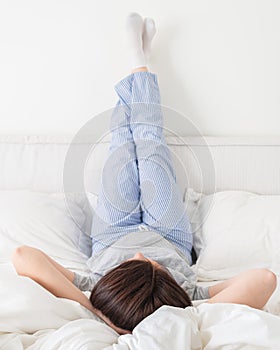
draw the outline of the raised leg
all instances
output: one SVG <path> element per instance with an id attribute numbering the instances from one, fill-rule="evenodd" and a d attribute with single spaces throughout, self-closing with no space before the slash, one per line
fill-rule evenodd
<path id="1" fill-rule="evenodd" d="M 127 233 L 137 230 L 141 221 L 140 194 L 138 169 L 134 143 L 130 128 L 130 109 L 128 105 L 131 104 L 132 90 L 132 82 L 133 76 L 131 75 L 124 79 L 116 85 L 115 89 L 119 97 L 119 101 L 112 116 L 112 122 L 111 127 L 112 135 L 112 139 L 108 157 L 103 172 L 102 180 L 97 209 L 94 215 L 92 229 L 93 253 L 94 254 L 110 245 Z M 154 22 L 150 19 L 145 21 L 145 25 L 141 16 L 136 13 L 131 13 L 126 20 L 126 24 L 128 51 L 132 67 L 132 69 L 146 69 L 147 55 L 149 56 L 151 48 L 151 42 L 155 33 L 155 27 Z M 142 40 L 143 36 L 145 39 L 144 49 Z"/>
<path id="2" fill-rule="evenodd" d="M 177 184 L 170 153 L 163 134 L 163 119 L 160 101 L 160 93 L 156 75 L 149 72 L 137 72 L 132 75 L 132 80 L 131 115 L 130 126 L 135 144 L 138 163 L 139 176 L 141 192 L 141 198 L 142 220 L 148 227 L 161 233 L 164 237 L 175 245 L 188 257 L 191 263 L 192 235 L 190 225 L 180 191 Z"/>
<path id="3" fill-rule="evenodd" d="M 134 142 L 130 128 L 130 110 L 126 105 L 131 102 L 131 83 L 132 77 L 129 76 L 118 83 L 114 88 L 119 96 L 119 100 L 115 109 L 112 115 L 111 124 L 111 144 L 109 150 L 109 154 L 104 167 L 102 176 L 100 193 L 99 194 L 97 207 L 93 217 L 92 230 L 93 255 L 110 245 L 129 232 L 137 231 L 141 221 L 140 196 L 139 180 Z"/>

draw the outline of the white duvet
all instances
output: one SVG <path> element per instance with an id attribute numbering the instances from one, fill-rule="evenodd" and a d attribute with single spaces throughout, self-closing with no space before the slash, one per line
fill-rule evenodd
<path id="1" fill-rule="evenodd" d="M 112 350 L 149 350 L 218 349 L 280 349 L 280 317 L 263 311 L 256 310 L 246 306 L 231 304 L 211 304 L 203 303 L 197 306 L 183 309 L 164 306 L 141 322 L 134 330 L 133 334 L 120 336 L 109 327 L 76 302 L 57 298 L 28 278 L 17 276 L 11 264 L 0 264 L 1 279 L 0 294 L 0 308 L 1 312 L 0 323 L 0 350 L 17 350 L 21 349 L 38 350 L 97 350 L 101 349 Z"/>

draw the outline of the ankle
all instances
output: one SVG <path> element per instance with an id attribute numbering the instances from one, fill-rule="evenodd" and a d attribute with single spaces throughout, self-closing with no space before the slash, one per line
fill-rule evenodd
<path id="1" fill-rule="evenodd" d="M 139 67 L 132 70 L 132 73 L 141 72 L 147 72 L 148 70 L 149 69 L 145 66 L 141 67 Z"/>

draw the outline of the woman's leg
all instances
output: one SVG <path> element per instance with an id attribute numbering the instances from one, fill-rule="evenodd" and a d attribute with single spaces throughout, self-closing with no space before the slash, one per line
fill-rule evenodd
<path id="1" fill-rule="evenodd" d="M 135 146 L 130 128 L 130 110 L 127 106 L 127 103 L 131 103 L 131 77 L 127 77 L 118 83 L 115 87 L 119 100 L 112 115 L 111 122 L 111 142 L 109 150 L 109 154 L 104 166 L 101 181 L 101 188 L 99 194 L 97 207 L 93 216 L 92 231 L 93 254 L 109 246 L 125 234 L 137 230 L 141 222 L 140 197 L 139 179 L 137 165 L 135 150 Z"/>
<path id="2" fill-rule="evenodd" d="M 133 149 L 136 153 L 131 157 L 135 162 L 133 168 L 133 177 L 135 181 L 131 182 L 131 177 L 127 176 L 128 172 L 126 172 L 123 183 L 129 183 L 126 196 L 136 191 L 134 202 L 141 201 L 141 207 L 130 206 L 129 214 L 141 208 L 143 217 L 137 212 L 135 221 L 126 220 L 121 220 L 121 226 L 114 225 L 114 220 L 110 219 L 113 223 L 109 228 L 109 232 L 113 232 L 112 238 L 109 243 L 120 237 L 121 233 L 115 229 L 125 229 L 125 233 L 132 227 L 124 226 L 133 224 L 142 219 L 143 223 L 162 234 L 167 239 L 176 245 L 188 258 L 191 263 L 192 236 L 189 223 L 182 200 L 182 196 L 177 185 L 170 155 L 162 131 L 162 115 L 159 89 L 155 75 L 148 72 L 146 68 L 151 51 L 151 43 L 156 32 L 155 23 L 151 18 L 147 18 L 143 21 L 142 17 L 136 13 L 131 13 L 127 19 L 126 25 L 130 59 L 133 73 L 118 84 L 116 90 L 125 108 L 125 116 L 129 115 L 130 128 L 132 132 L 135 145 Z M 108 208 L 104 208 L 103 200 L 106 204 L 106 196 L 101 194 L 101 202 L 98 211 L 104 223 L 107 215 L 115 212 L 115 208 L 112 208 L 112 201 L 118 209 L 116 201 L 119 197 L 119 193 L 115 193 L 117 187 L 115 183 L 110 187 L 111 176 L 105 189 L 108 197 L 112 190 L 112 198 L 108 204 Z M 127 201 L 122 201 L 124 206 L 121 206 L 121 214 L 117 209 L 117 216 L 124 213 L 127 215 L 125 206 Z M 93 228 L 95 232 L 98 225 L 94 225 Z M 97 232 L 106 232 L 98 228 Z M 137 172 L 136 164 L 138 166 L 139 178 Z M 105 235 L 100 234 L 103 240 Z M 141 200 L 139 190 L 140 184 Z M 93 242 L 93 246 L 97 243 Z"/>
<path id="3" fill-rule="evenodd" d="M 140 201 L 140 196 L 139 177 L 135 150 L 135 146 L 130 128 L 130 108 L 132 93 L 132 76 L 129 76 L 116 84 L 115 89 L 119 97 L 119 101 L 112 116 L 112 122 L 111 127 L 112 135 L 112 139 L 108 157 L 103 171 L 101 187 L 98 201 L 98 205 L 93 220 L 92 230 L 93 250 L 94 254 L 110 245 L 127 233 L 138 230 L 138 226 L 142 223 Z M 155 33 L 154 21 L 148 18 L 143 21 L 142 17 L 136 13 L 131 13 L 126 20 L 126 24 L 128 47 L 128 51 L 133 69 L 139 70 L 146 69 L 141 67 L 145 66 L 151 50 L 151 42 Z M 145 43 L 141 42 L 144 37 Z"/>
<path id="4" fill-rule="evenodd" d="M 135 142 L 141 192 L 142 221 L 152 229 L 161 233 L 164 237 L 175 245 L 188 257 L 191 263 L 192 235 L 190 225 L 180 191 L 177 184 L 170 153 L 163 134 L 163 119 L 161 107 L 160 94 L 156 75 L 148 72 L 135 72 L 131 77 L 131 114 L 130 127 Z"/>
<path id="5" fill-rule="evenodd" d="M 130 121 L 130 126 L 135 144 L 140 185 L 141 197 L 142 220 L 144 224 L 159 232 L 185 253 L 191 263 L 192 236 L 189 223 L 182 200 L 182 196 L 178 188 L 169 151 L 162 132 L 162 113 L 160 103 L 160 94 L 156 76 L 146 71 L 146 66 L 151 53 L 151 45 L 156 29 L 153 19 L 147 18 L 143 21 L 142 17 L 136 13 L 131 13 L 127 19 L 127 37 L 133 74 L 125 80 L 130 84 L 123 84 L 121 91 L 121 100 L 124 100 L 131 116 Z"/>

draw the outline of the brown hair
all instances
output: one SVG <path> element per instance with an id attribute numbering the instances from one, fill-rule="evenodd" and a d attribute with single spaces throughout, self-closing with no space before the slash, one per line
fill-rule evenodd
<path id="1" fill-rule="evenodd" d="M 163 305 L 167 305 L 184 308 L 192 305 L 191 301 L 188 295 L 177 283 L 169 273 L 160 268 L 156 267 L 149 261 L 137 260 L 132 260 L 124 262 L 110 271 L 100 279 L 91 292 L 90 300 L 94 308 L 98 309 L 105 316 L 117 327 L 130 331 L 140 322 L 146 317 Z"/>

